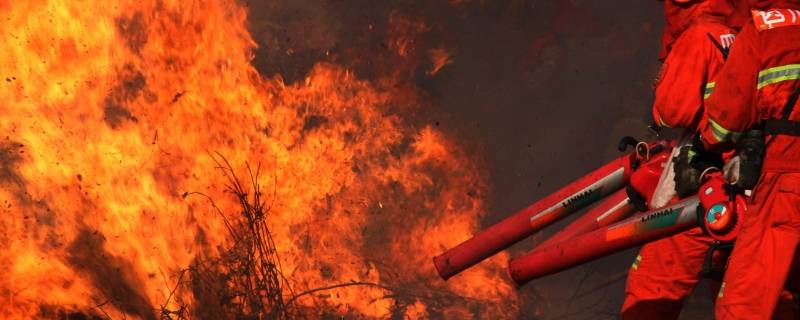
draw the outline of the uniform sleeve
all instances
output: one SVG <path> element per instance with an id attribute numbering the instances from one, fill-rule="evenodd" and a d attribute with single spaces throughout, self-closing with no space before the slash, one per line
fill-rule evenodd
<path id="1" fill-rule="evenodd" d="M 710 40 L 702 36 L 702 33 L 690 30 L 686 31 L 674 44 L 660 72 L 659 79 L 655 92 L 655 100 L 653 106 L 654 121 L 660 126 L 690 128 L 696 126 L 703 104 L 703 89 L 706 82 L 708 66 L 712 55 L 708 52 L 711 48 Z"/>
<path id="2" fill-rule="evenodd" d="M 761 65 L 760 58 L 756 49 L 757 33 L 752 23 L 747 23 L 732 45 L 727 61 L 718 75 L 713 95 L 706 101 L 705 110 L 708 120 L 701 130 L 701 136 L 704 142 L 713 148 L 718 149 L 722 148 L 737 140 L 741 133 L 757 123 L 758 119 L 756 105 L 757 76 Z"/>

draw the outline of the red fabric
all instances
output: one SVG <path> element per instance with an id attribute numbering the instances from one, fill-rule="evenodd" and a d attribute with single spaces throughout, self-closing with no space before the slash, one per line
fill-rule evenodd
<path id="1" fill-rule="evenodd" d="M 668 0 L 664 1 L 665 25 L 661 40 L 661 51 L 659 55 L 659 60 L 663 61 L 668 55 L 675 41 L 691 26 L 702 21 L 714 21 L 720 23 L 724 23 L 726 19 L 733 16 L 738 17 L 732 13 L 738 13 L 739 4 L 749 0 L 701 0 L 681 2 Z M 735 17 L 733 21 L 739 21 Z"/>
<path id="2" fill-rule="evenodd" d="M 755 192 L 730 259 L 721 290 L 718 296 L 715 313 L 717 319 L 770 319 L 779 299 L 790 300 L 788 293 L 783 291 L 784 285 L 796 288 L 796 283 L 786 282 L 787 276 L 795 271 L 790 272 L 797 245 L 800 240 L 800 173 L 787 173 L 765 172 Z M 800 317 L 796 307 L 784 307 L 778 309 L 782 314 L 780 318 L 796 319 Z"/>
<path id="3" fill-rule="evenodd" d="M 800 1 L 796 0 L 748 0 L 750 3 L 752 8 L 761 10 L 771 8 L 796 8 L 796 7 Z"/>
<path id="4" fill-rule="evenodd" d="M 721 52 L 709 38 L 709 34 L 721 45 L 723 35 L 734 34 L 733 30 L 718 22 L 710 21 L 702 21 L 686 30 L 674 44 L 673 48 L 662 67 L 656 87 L 653 115 L 656 123 L 663 126 L 687 128 L 695 128 L 701 125 L 702 119 L 703 93 L 706 83 L 714 81 L 725 60 Z"/>
<path id="5" fill-rule="evenodd" d="M 719 295 L 716 306 L 716 319 L 770 319 L 779 298 L 788 298 L 781 292 L 784 285 L 796 288 L 796 283 L 786 281 L 788 275 L 797 273 L 790 270 L 800 236 L 800 138 L 787 136 L 768 137 L 762 177 L 755 189 L 725 275 L 724 286 Z M 759 71 L 774 67 L 800 63 L 800 26 L 784 27 L 758 32 L 751 21 L 743 27 L 730 54 L 728 61 L 719 73 L 714 94 L 706 101 L 707 116 L 728 130 L 741 132 L 746 130 L 762 120 L 781 118 L 781 112 L 790 93 L 800 85 L 797 80 L 787 80 L 757 88 Z M 701 132 L 704 141 L 715 148 L 723 145 L 713 137 L 711 125 L 706 124 Z M 761 1 L 762 9 L 779 7 L 797 9 L 798 1 L 785 2 L 779 6 L 766 4 Z M 800 120 L 800 112 L 795 111 L 789 119 Z"/>
<path id="6" fill-rule="evenodd" d="M 663 61 L 668 55 L 671 50 L 672 45 L 691 24 L 695 18 L 703 13 L 707 8 L 707 2 L 703 1 L 683 3 L 679 3 L 674 1 L 664 0 L 665 24 L 661 40 L 662 44 L 659 59 Z"/>
<path id="7" fill-rule="evenodd" d="M 706 102 L 706 115 L 726 129 L 737 132 L 744 131 L 763 120 L 780 118 L 782 110 L 791 92 L 800 85 L 796 80 L 783 81 L 757 89 L 759 71 L 774 67 L 800 63 L 800 26 L 784 27 L 758 32 L 752 23 L 747 23 L 737 36 L 736 43 L 732 48 L 728 61 L 719 73 L 714 93 Z M 800 138 L 786 136 L 778 136 L 770 139 L 765 158 L 765 170 L 776 171 L 793 171 L 800 172 Z M 713 128 L 705 123 L 701 132 L 704 141 L 713 147 L 723 147 L 720 142 L 713 139 Z M 796 111 L 791 119 L 800 120 Z"/>
<path id="8" fill-rule="evenodd" d="M 759 71 L 773 67 L 800 63 L 800 27 L 796 26 L 779 28 L 760 32 L 756 31 L 755 26 L 750 22 L 744 26 L 736 39 L 736 45 L 732 47 L 728 62 L 722 69 L 713 95 L 707 101 L 707 116 L 729 130 L 742 132 L 764 119 L 779 118 L 788 97 L 798 85 L 798 81 L 785 81 L 765 86 L 761 90 L 757 89 Z M 793 163 L 800 158 L 800 144 L 794 137 L 778 136 L 770 142 L 765 161 L 770 165 L 784 167 L 782 170 L 800 170 L 800 163 Z M 704 141 L 715 147 L 721 143 L 712 139 L 712 128 L 706 124 L 701 131 Z M 797 119 L 796 115 L 791 119 Z"/>
<path id="9" fill-rule="evenodd" d="M 679 4 L 672 1 L 665 1 L 665 13 L 667 17 L 667 25 L 664 32 L 662 53 L 669 53 L 660 73 L 656 88 L 653 110 L 656 123 L 672 127 L 679 127 L 695 130 L 703 121 L 703 91 L 707 83 L 713 81 L 724 62 L 723 55 L 710 39 L 709 35 L 722 44 L 721 36 L 735 33 L 732 29 L 724 25 L 724 16 L 713 13 L 721 11 L 729 1 L 704 1 Z M 705 257 L 713 240 L 697 228 L 644 246 L 628 275 L 622 312 L 623 319 L 676 319 L 680 312 L 683 299 L 691 293 L 698 282 Z"/>
<path id="10" fill-rule="evenodd" d="M 699 281 L 705 257 L 712 242 L 711 238 L 703 233 L 699 227 L 683 233 L 647 244 L 642 247 L 636 261 L 629 271 L 625 292 L 625 298 L 622 310 L 622 319 L 677 319 L 680 312 L 683 299 L 691 293 Z M 714 259 L 725 259 L 720 254 Z"/>
<path id="11" fill-rule="evenodd" d="M 733 28 L 738 31 L 745 24 L 750 21 L 751 13 L 751 9 L 754 3 L 754 0 L 734 0 L 733 5 L 733 9 L 731 14 L 727 16 L 727 25 Z"/>

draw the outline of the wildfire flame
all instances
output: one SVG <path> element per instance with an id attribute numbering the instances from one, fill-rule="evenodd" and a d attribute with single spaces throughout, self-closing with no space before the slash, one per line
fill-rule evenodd
<path id="1" fill-rule="evenodd" d="M 445 49 L 439 48 L 429 50 L 429 56 L 432 62 L 433 66 L 428 72 L 429 75 L 435 75 L 445 66 L 453 63 L 452 57 L 452 53 L 449 52 Z"/>
<path id="2" fill-rule="evenodd" d="M 246 199 L 258 194 L 267 205 L 260 217 L 269 229 L 280 273 L 279 292 L 256 292 L 260 297 L 276 293 L 291 311 L 283 315 L 427 318 L 437 316 L 456 318 L 471 316 L 512 317 L 518 310 L 518 296 L 502 275 L 507 257 L 501 255 L 446 283 L 438 279 L 429 258 L 474 234 L 485 205 L 486 179 L 472 159 L 442 132 L 430 126 L 415 127 L 392 105 L 409 101 L 353 75 L 343 66 L 318 63 L 301 83 L 286 84 L 279 78 L 264 78 L 251 66 L 255 44 L 246 28 L 247 10 L 233 1 L 0 1 L 3 37 L 0 41 L 0 115 L 0 267 L 0 318 L 60 318 L 79 315 L 103 318 L 233 318 L 229 311 L 244 303 L 237 293 L 249 289 L 225 277 L 233 268 L 224 259 L 238 244 L 230 225 L 243 209 L 241 201 L 230 191 L 229 173 L 241 178 Z M 395 42 L 393 48 L 406 54 L 412 43 Z M 232 171 L 219 168 L 223 156 Z"/>

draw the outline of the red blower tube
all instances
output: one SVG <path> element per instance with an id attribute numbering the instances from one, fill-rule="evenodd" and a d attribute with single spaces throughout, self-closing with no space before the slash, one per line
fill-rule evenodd
<path id="1" fill-rule="evenodd" d="M 582 215 L 569 225 L 546 240 L 537 246 L 537 248 L 544 248 L 567 240 L 582 234 L 587 233 L 619 221 L 627 217 L 636 212 L 635 206 L 630 202 L 626 190 L 623 189 L 616 192 Z"/>
<path id="2" fill-rule="evenodd" d="M 531 280 L 558 272 L 607 255 L 613 253 L 665 237 L 698 226 L 698 221 L 696 213 L 699 201 L 697 196 L 692 196 L 670 206 L 642 213 L 605 228 L 599 229 L 542 249 L 535 250 L 524 256 L 509 261 L 509 271 L 512 278 L 518 285 L 522 285 Z"/>
<path id="3" fill-rule="evenodd" d="M 580 217 L 539 245 L 537 249 L 549 246 L 612 224 L 629 217 L 638 210 L 644 210 L 643 206 L 651 201 L 663 171 L 671 155 L 668 151 L 649 157 L 649 159 L 638 166 L 630 176 L 627 188 L 616 192 L 585 213 Z M 631 191 L 638 200 L 630 200 L 631 195 Z M 640 201 L 639 205 L 634 204 Z"/>
<path id="4" fill-rule="evenodd" d="M 594 202 L 622 188 L 628 180 L 631 170 L 632 155 L 624 155 L 529 206 L 483 231 L 472 238 L 447 251 L 433 259 L 436 268 L 441 277 L 445 280 L 489 257 L 562 218 L 581 209 Z"/>

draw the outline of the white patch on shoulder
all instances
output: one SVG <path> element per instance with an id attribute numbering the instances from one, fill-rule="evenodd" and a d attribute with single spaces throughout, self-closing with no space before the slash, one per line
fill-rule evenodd
<path id="1" fill-rule="evenodd" d="M 724 35 L 720 35 L 720 43 L 723 48 L 727 49 L 731 47 L 735 39 L 735 35 L 733 34 L 722 34 Z"/>

